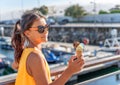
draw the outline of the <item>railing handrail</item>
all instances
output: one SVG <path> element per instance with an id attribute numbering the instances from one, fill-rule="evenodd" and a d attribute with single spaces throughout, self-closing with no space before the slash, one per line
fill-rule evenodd
<path id="1" fill-rule="evenodd" d="M 103 59 L 103 62 L 101 58 L 101 61 L 100 59 L 96 60 L 100 62 L 91 63 L 87 63 L 84 68 L 83 70 L 87 68 L 91 67 L 102 64 L 102 65 L 107 63 L 107 62 L 111 63 L 109 62 L 115 62 L 113 61 L 119 62 L 120 60 L 120 55 L 116 55 L 118 56 L 109 57 L 108 59 L 108 57 Z M 13 83 L 15 81 L 17 73 L 8 75 L 5 76 L 1 76 L 0 79 L 0 85 L 2 84 L 7 85 L 5 84 L 10 85 L 15 85 L 13 84 L 7 84 L 9 83 Z M 51 70 L 51 76 L 55 76 L 60 74 L 65 70 L 67 66 L 63 65 L 65 66 L 61 66 L 63 67 L 59 69 L 58 70 L 54 69 Z M 80 74 L 80 72 L 78 72 L 74 75 Z"/>
<path id="2" fill-rule="evenodd" d="M 115 60 L 117 60 L 119 63 L 120 59 L 120 55 L 116 55 L 116 56 L 109 57 L 101 59 L 97 59 L 95 63 L 94 61 L 96 60 L 92 61 L 91 59 L 91 62 L 86 63 L 84 67 L 85 68 L 91 67 L 97 65 L 102 64 L 107 62 L 111 62 Z M 66 68 L 66 66 L 62 66 L 61 68 L 56 68 L 51 70 L 52 74 L 51 72 L 52 76 L 55 76 L 62 73 Z M 59 70 L 59 71 L 58 72 L 58 70 Z"/>

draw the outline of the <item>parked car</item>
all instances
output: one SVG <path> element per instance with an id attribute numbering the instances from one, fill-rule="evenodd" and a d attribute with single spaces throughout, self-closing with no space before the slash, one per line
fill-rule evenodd
<path id="1" fill-rule="evenodd" d="M 69 16 L 56 16 L 55 19 L 58 24 L 66 24 L 74 21 L 74 18 L 73 18 Z"/>
<path id="2" fill-rule="evenodd" d="M 47 24 L 52 25 L 53 25 L 57 22 L 52 18 L 49 18 L 49 16 L 46 20 Z"/>

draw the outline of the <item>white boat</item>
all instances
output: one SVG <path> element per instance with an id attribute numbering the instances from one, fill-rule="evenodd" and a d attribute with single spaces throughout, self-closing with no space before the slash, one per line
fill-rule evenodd
<path id="1" fill-rule="evenodd" d="M 108 51 L 116 51 L 120 49 L 120 37 L 115 37 L 117 38 L 113 38 L 107 39 L 105 40 L 104 45 L 101 49 L 101 50 Z"/>
<path id="2" fill-rule="evenodd" d="M 114 28 L 111 32 L 112 38 L 106 39 L 104 43 L 104 45 L 101 49 L 101 50 L 106 51 L 115 51 L 120 50 L 120 37 L 117 37 L 117 30 L 115 29 Z"/>
<path id="3" fill-rule="evenodd" d="M 0 40 L 0 45 L 4 44 L 6 40 L 4 40 L 6 39 L 1 37 Z"/>
<path id="4" fill-rule="evenodd" d="M 108 47 L 110 48 L 106 47 L 102 47 L 101 50 L 105 51 L 109 51 L 114 52 L 120 49 L 120 47 Z"/>

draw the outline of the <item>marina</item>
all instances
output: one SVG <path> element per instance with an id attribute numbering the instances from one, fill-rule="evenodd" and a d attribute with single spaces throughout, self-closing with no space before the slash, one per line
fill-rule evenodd
<path id="1" fill-rule="evenodd" d="M 86 50 L 89 50 L 91 54 L 86 56 L 85 59 L 85 64 L 84 69 L 80 72 L 75 73 L 69 80 L 66 84 L 67 85 L 96 85 L 96 83 L 103 84 L 101 85 L 106 85 L 105 80 L 104 82 L 104 78 L 106 81 L 106 79 L 110 80 L 110 78 L 112 78 L 116 79 L 118 77 L 119 79 L 119 72 L 120 74 L 119 70 L 120 62 L 119 64 L 120 58 L 120 56 L 115 54 L 115 52 L 106 52 L 102 51 L 100 47 L 98 46 L 86 45 Z M 60 76 L 61 73 L 66 69 L 67 65 L 65 61 L 61 61 L 63 62 L 55 63 L 56 62 L 52 63 L 49 63 L 49 67 L 50 65 L 52 79 L 54 80 L 55 76 Z M 15 73 L 13 73 L 8 75 L 2 76 L 0 78 L 0 85 L 4 85 L 12 83 L 11 85 L 15 85 L 13 84 L 15 80 L 17 74 Z M 67 46 L 67 48 L 69 48 L 69 50 L 65 50 L 69 52 L 70 52 L 74 50 L 72 44 L 73 43 L 62 43 L 58 42 L 57 45 L 62 46 L 62 47 Z M 13 60 L 13 50 L 9 50 L 1 49 L 0 50 L 1 53 L 6 55 L 11 57 Z M 43 47 L 48 47 L 52 45 L 56 44 L 56 42 L 48 42 L 44 44 L 43 43 Z M 115 82 L 119 82 L 119 80 L 116 80 L 111 84 L 108 85 L 113 85 L 114 82 L 116 84 L 114 85 L 119 85 Z M 94 52 L 96 49 L 97 53 L 95 54 Z M 106 71 L 110 71 L 111 72 L 106 72 Z M 11 55 L 9 54 L 11 51 Z M 101 73 L 105 73 L 104 74 L 100 74 Z M 72 50 L 70 50 L 71 47 Z M 67 57 L 69 58 L 68 55 Z M 94 76 L 92 75 L 95 74 Z M 100 73 L 98 74 L 96 73 Z M 7 54 L 8 52 L 8 55 Z"/>

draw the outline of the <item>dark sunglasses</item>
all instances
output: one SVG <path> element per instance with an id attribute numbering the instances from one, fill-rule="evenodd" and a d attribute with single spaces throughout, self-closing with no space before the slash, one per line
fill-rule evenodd
<path id="1" fill-rule="evenodd" d="M 42 25 L 35 27 L 29 27 L 32 28 L 38 28 L 37 32 L 38 31 L 40 33 L 44 33 L 45 29 L 47 29 L 47 31 L 50 27 L 51 26 L 47 24 L 44 26 L 40 26 Z M 35 31 L 36 31 L 37 30 L 35 30 Z"/>

